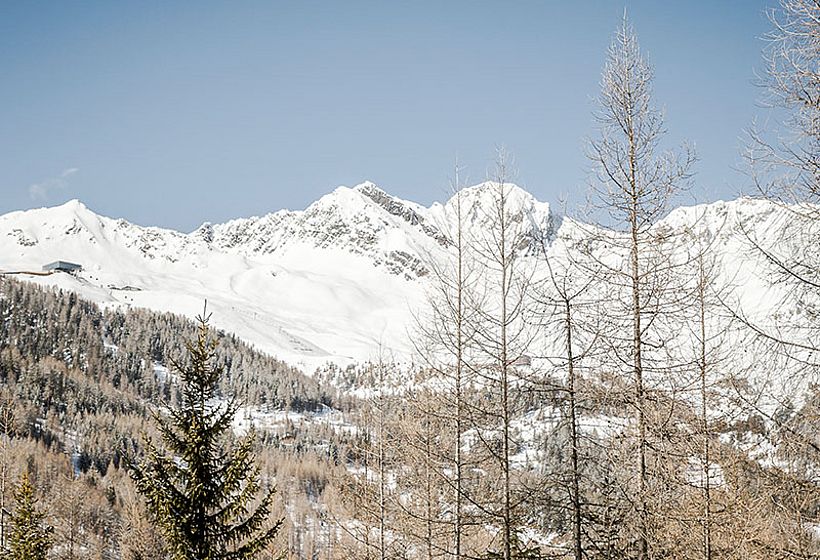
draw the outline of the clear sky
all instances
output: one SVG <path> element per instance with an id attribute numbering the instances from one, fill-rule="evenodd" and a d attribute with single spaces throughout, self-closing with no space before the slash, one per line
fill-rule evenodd
<path id="1" fill-rule="evenodd" d="M 737 171 L 743 129 L 764 112 L 754 81 L 773 0 L 605 1 L 322 1 L 254 2 L 2 2 L 0 15 L 0 212 L 56 204 L 77 197 L 99 213 L 147 225 L 159 225 L 189 231 L 204 221 L 215 222 L 287 208 L 298 209 L 340 185 L 372 180 L 393 194 L 426 204 L 445 198 L 447 180 L 457 155 L 473 184 L 484 179 L 498 144 L 515 154 L 518 183 L 549 203 L 582 201 L 588 169 L 582 141 L 594 132 L 591 115 L 605 52 L 625 8 L 656 71 L 655 100 L 666 109 L 670 142 L 693 141 L 699 154 L 694 198 L 703 201 L 734 197 L 744 189 L 744 176 Z"/>

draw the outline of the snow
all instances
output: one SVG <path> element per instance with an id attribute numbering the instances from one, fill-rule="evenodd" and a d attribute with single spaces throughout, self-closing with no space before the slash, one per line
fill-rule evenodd
<path id="1" fill-rule="evenodd" d="M 17 277 L 75 292 L 105 306 L 133 306 L 178 313 L 192 318 L 202 312 L 206 301 L 215 326 L 234 333 L 263 351 L 310 371 L 329 361 L 343 365 L 375 358 L 377 348 L 388 340 L 397 342 L 390 352 L 407 354 L 411 347 L 405 333 L 412 305 L 419 303 L 423 292 L 404 276 L 374 266 L 371 256 L 355 252 L 343 244 L 317 246 L 308 234 L 293 236 L 273 253 L 250 249 L 252 240 L 239 247 L 221 249 L 204 241 L 197 235 L 132 225 L 124 221 L 98 216 L 76 200 L 58 207 L 16 212 L 0 217 L 0 270 L 8 272 L 39 272 L 43 264 L 59 258 L 83 264 L 83 272 L 72 275 L 59 273 L 46 276 L 21 275 Z M 339 189 L 333 198 L 340 216 L 355 217 L 355 207 L 364 197 L 350 189 Z M 391 229 L 387 249 L 408 246 Z M 311 208 L 328 204 L 324 198 Z M 21 235 L 28 241 L 32 245 L 20 243 Z"/>
<path id="2" fill-rule="evenodd" d="M 688 458 L 686 473 L 686 481 L 694 487 L 701 488 L 717 488 L 724 486 L 726 482 L 724 475 L 723 470 L 719 464 L 712 462 L 709 463 L 704 472 L 704 468 L 702 458 L 693 456 Z"/>
<path id="3" fill-rule="evenodd" d="M 259 349 L 310 372 L 330 361 L 342 366 L 376 360 L 385 355 L 409 362 L 414 348 L 409 336 L 413 323 L 413 313 L 425 300 L 425 259 L 444 257 L 440 229 L 453 224 L 453 200 L 429 208 L 393 197 L 369 182 L 350 188 L 341 186 L 301 211 L 279 211 L 259 217 L 233 220 L 223 224 L 205 224 L 190 234 L 152 227 L 144 227 L 97 215 L 76 199 L 61 206 L 9 213 L 0 217 L 0 272 L 39 272 L 44 263 L 59 259 L 80 263 L 84 268 L 81 273 L 40 276 L 21 274 L 20 278 L 68 290 L 107 307 L 140 307 L 195 317 L 207 305 L 215 326 L 235 334 Z M 474 227 L 481 228 L 481 206 L 492 197 L 492 183 L 464 189 L 464 200 L 473 207 Z M 535 221 L 549 219 L 549 207 L 517 187 L 510 187 L 510 200 L 537 214 Z"/>
<path id="4" fill-rule="evenodd" d="M 321 424 L 329 426 L 338 433 L 344 433 L 348 435 L 354 435 L 358 432 L 359 427 L 347 421 L 345 413 L 324 405 L 317 411 L 296 412 L 277 408 L 244 406 L 238 409 L 234 416 L 232 427 L 235 434 L 239 436 L 245 435 L 252 427 L 256 430 L 274 432 L 287 436 L 288 426 L 302 427 L 308 425 L 317 425 Z"/>
<path id="5" fill-rule="evenodd" d="M 179 383 L 179 376 L 170 372 L 169 368 L 157 362 L 152 362 L 152 368 L 156 379 L 163 384 L 169 382 L 173 384 Z"/>
<path id="6" fill-rule="evenodd" d="M 43 264 L 60 259 L 81 263 L 85 269 L 77 274 L 19 275 L 23 279 L 75 292 L 106 307 L 141 307 L 195 317 L 207 306 L 215 326 L 235 334 L 256 347 L 310 373 L 330 361 L 344 367 L 389 356 L 399 362 L 412 363 L 414 322 L 430 288 L 429 264 L 442 261 L 449 252 L 445 238 L 454 230 L 456 215 L 455 198 L 426 207 L 394 197 L 368 182 L 351 188 L 341 186 L 301 211 L 282 210 L 257 217 L 237 219 L 221 224 L 205 224 L 190 234 L 144 226 L 97 215 L 76 199 L 58 207 L 15 212 L 0 216 L 0 272 L 39 272 Z M 782 288 L 761 273 L 760 261 L 750 254 L 739 231 L 740 223 L 765 237 L 782 228 L 789 215 L 775 205 L 761 200 L 743 199 L 674 210 L 658 227 L 693 233 L 693 237 L 714 239 L 725 280 L 739 287 L 732 297 L 761 325 L 775 322 L 774 311 L 783 298 Z M 567 242 L 592 228 L 565 218 L 557 229 L 549 206 L 515 185 L 506 185 L 509 206 L 524 217 L 526 226 L 550 234 L 550 254 L 560 262 Z M 492 219 L 489 210 L 499 190 L 495 183 L 483 183 L 460 191 L 468 237 L 482 234 Z M 620 257 L 614 252 L 607 257 L 614 262 Z"/>

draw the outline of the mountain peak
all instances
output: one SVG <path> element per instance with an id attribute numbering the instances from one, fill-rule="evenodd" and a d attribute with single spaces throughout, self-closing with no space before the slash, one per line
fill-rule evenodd
<path id="1" fill-rule="evenodd" d="M 330 359 L 342 362 L 368 358 L 376 340 L 405 340 L 409 303 L 423 301 L 431 264 L 447 258 L 454 227 L 463 227 L 478 239 L 491 226 L 500 185 L 489 181 L 460 190 L 463 214 L 456 223 L 455 199 L 428 207 L 393 196 L 369 180 L 352 187 L 340 187 L 302 210 L 278 212 L 216 224 L 205 223 L 189 234 L 98 216 L 77 199 L 58 206 L 0 215 L 0 270 L 39 270 L 45 263 L 60 259 L 82 264 L 87 273 L 78 277 L 57 274 L 37 280 L 80 291 L 105 304 L 141 306 L 195 316 L 205 298 L 213 306 L 218 325 L 296 363 L 315 364 Z M 781 227 L 780 213 L 769 210 L 770 203 L 747 199 L 674 211 L 664 224 L 669 227 L 698 227 L 706 234 L 731 235 L 739 219 L 761 233 Z M 504 183 L 505 202 L 524 232 L 553 239 L 557 223 L 548 206 L 514 183 Z"/>
<path id="2" fill-rule="evenodd" d="M 78 199 L 75 198 L 70 200 L 59 206 L 61 208 L 74 211 L 79 211 L 88 210 L 87 206 Z"/>
<path id="3" fill-rule="evenodd" d="M 43 212 L 51 216 L 50 220 L 61 219 L 74 220 L 72 219 L 94 217 L 98 216 L 92 211 L 82 202 L 78 199 L 72 199 L 60 205 L 40 208 L 38 212 Z"/>
<path id="4" fill-rule="evenodd" d="M 462 188 L 462 193 L 472 197 L 485 197 L 494 196 L 498 193 L 500 188 L 503 187 L 505 194 L 513 203 L 526 201 L 538 202 L 532 194 L 515 183 L 509 182 L 501 183 L 489 180 L 476 185 Z"/>
<path id="5" fill-rule="evenodd" d="M 539 201 L 530 193 L 516 184 L 510 182 L 500 183 L 492 181 L 486 181 L 476 185 L 462 188 L 449 199 L 443 207 L 443 213 L 452 221 L 455 214 L 456 203 L 460 200 L 462 211 L 472 223 L 480 225 L 488 219 L 489 215 L 500 201 L 499 195 L 502 187 L 505 197 L 504 205 L 512 212 L 526 218 L 534 231 L 546 232 L 550 237 L 554 232 L 553 216 L 548 203 Z"/>
<path id="6" fill-rule="evenodd" d="M 377 184 L 371 181 L 367 180 L 352 187 L 353 190 L 360 191 L 365 191 L 378 190 L 384 192 Z"/>
<path id="7" fill-rule="evenodd" d="M 27 223 L 33 227 L 38 224 L 42 227 L 48 226 L 59 229 L 64 228 L 73 228 L 78 229 L 85 228 L 89 225 L 99 220 L 99 216 L 88 208 L 84 203 L 77 199 L 72 199 L 62 204 L 54 206 L 46 207 L 20 212 L 21 215 L 29 216 L 28 220 L 23 220 L 24 224 Z"/>

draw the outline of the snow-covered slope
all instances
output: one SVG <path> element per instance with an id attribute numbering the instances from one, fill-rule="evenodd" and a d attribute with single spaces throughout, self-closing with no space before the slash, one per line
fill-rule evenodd
<path id="1" fill-rule="evenodd" d="M 202 311 L 206 300 L 214 325 L 232 332 L 263 350 L 309 371 L 329 361 L 342 365 L 388 356 L 404 360 L 410 356 L 415 312 L 423 303 L 430 276 L 430 265 L 451 250 L 448 238 L 455 219 L 455 199 L 427 207 L 393 197 L 369 182 L 352 188 L 340 187 L 301 211 L 282 211 L 220 224 L 204 224 L 190 234 L 144 226 L 97 215 L 77 200 L 58 206 L 0 215 L 0 271 L 40 271 L 43 264 L 59 259 L 80 263 L 85 269 L 77 275 L 21 276 L 34 281 L 73 290 L 103 305 L 130 305 L 194 316 Z M 765 234 L 782 226 L 783 212 L 767 202 L 742 199 L 675 210 L 657 227 L 698 231 L 704 236 L 719 238 L 715 245 L 726 270 L 743 278 L 750 301 L 763 302 L 777 298 L 764 278 L 756 275 L 754 258 L 746 256 L 737 231 L 741 223 Z M 572 236 L 575 223 L 566 219 L 557 232 L 550 207 L 516 186 L 508 194 L 508 205 L 529 229 L 559 239 Z M 489 223 L 496 189 L 489 182 L 462 190 L 461 207 L 469 228 L 478 235 Z"/>
<path id="2" fill-rule="evenodd" d="M 97 215 L 77 200 L 59 206 L 0 215 L 0 271 L 40 271 L 43 264 L 59 259 L 81 264 L 85 269 L 78 275 L 20 276 L 41 283 L 73 290 L 92 300 L 107 305 L 130 305 L 194 316 L 201 312 L 206 301 L 216 326 L 236 333 L 262 350 L 310 370 L 330 360 L 340 364 L 374 359 L 380 354 L 407 357 L 411 348 L 412 311 L 423 302 L 429 260 L 439 258 L 449 249 L 445 231 L 453 217 L 452 202 L 426 207 L 390 196 L 370 182 L 352 188 L 340 187 L 301 211 L 280 211 L 259 217 L 238 219 L 222 224 L 205 224 L 190 234 L 133 224 Z M 511 200 L 538 227 L 550 223 L 549 207 L 517 187 L 512 189 Z M 474 227 L 481 228 L 482 209 L 491 190 L 486 183 L 464 190 L 463 207 L 472 209 Z"/>

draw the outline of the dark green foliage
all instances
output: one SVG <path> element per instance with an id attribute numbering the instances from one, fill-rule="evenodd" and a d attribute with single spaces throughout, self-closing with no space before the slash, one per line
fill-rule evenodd
<path id="1" fill-rule="evenodd" d="M 15 509 L 11 517 L 11 529 L 8 540 L 9 551 L 3 556 L 3 560 L 45 560 L 52 543 L 52 528 L 44 524 L 46 514 L 37 507 L 37 500 L 34 494 L 34 488 L 29 479 L 28 474 L 24 473 L 14 492 Z"/>
<path id="2" fill-rule="evenodd" d="M 132 475 L 139 491 L 144 497 L 157 525 L 165 535 L 171 557 L 178 560 L 193 560 L 242 559 L 253 558 L 268 547 L 281 528 L 282 520 L 269 524 L 274 489 L 270 487 L 261 493 L 260 471 L 253 458 L 254 433 L 231 444 L 231 422 L 239 406 L 235 400 L 218 400 L 217 385 L 224 368 L 215 364 L 217 343 L 209 335 L 207 318 L 200 318 L 199 331 L 195 341 L 187 344 L 188 360 L 187 364 L 173 363 L 180 376 L 181 390 L 179 406 L 168 411 L 167 418 L 155 415 L 165 450 L 158 449 L 151 441 L 146 444 L 146 457 L 142 464 L 134 467 Z"/>

